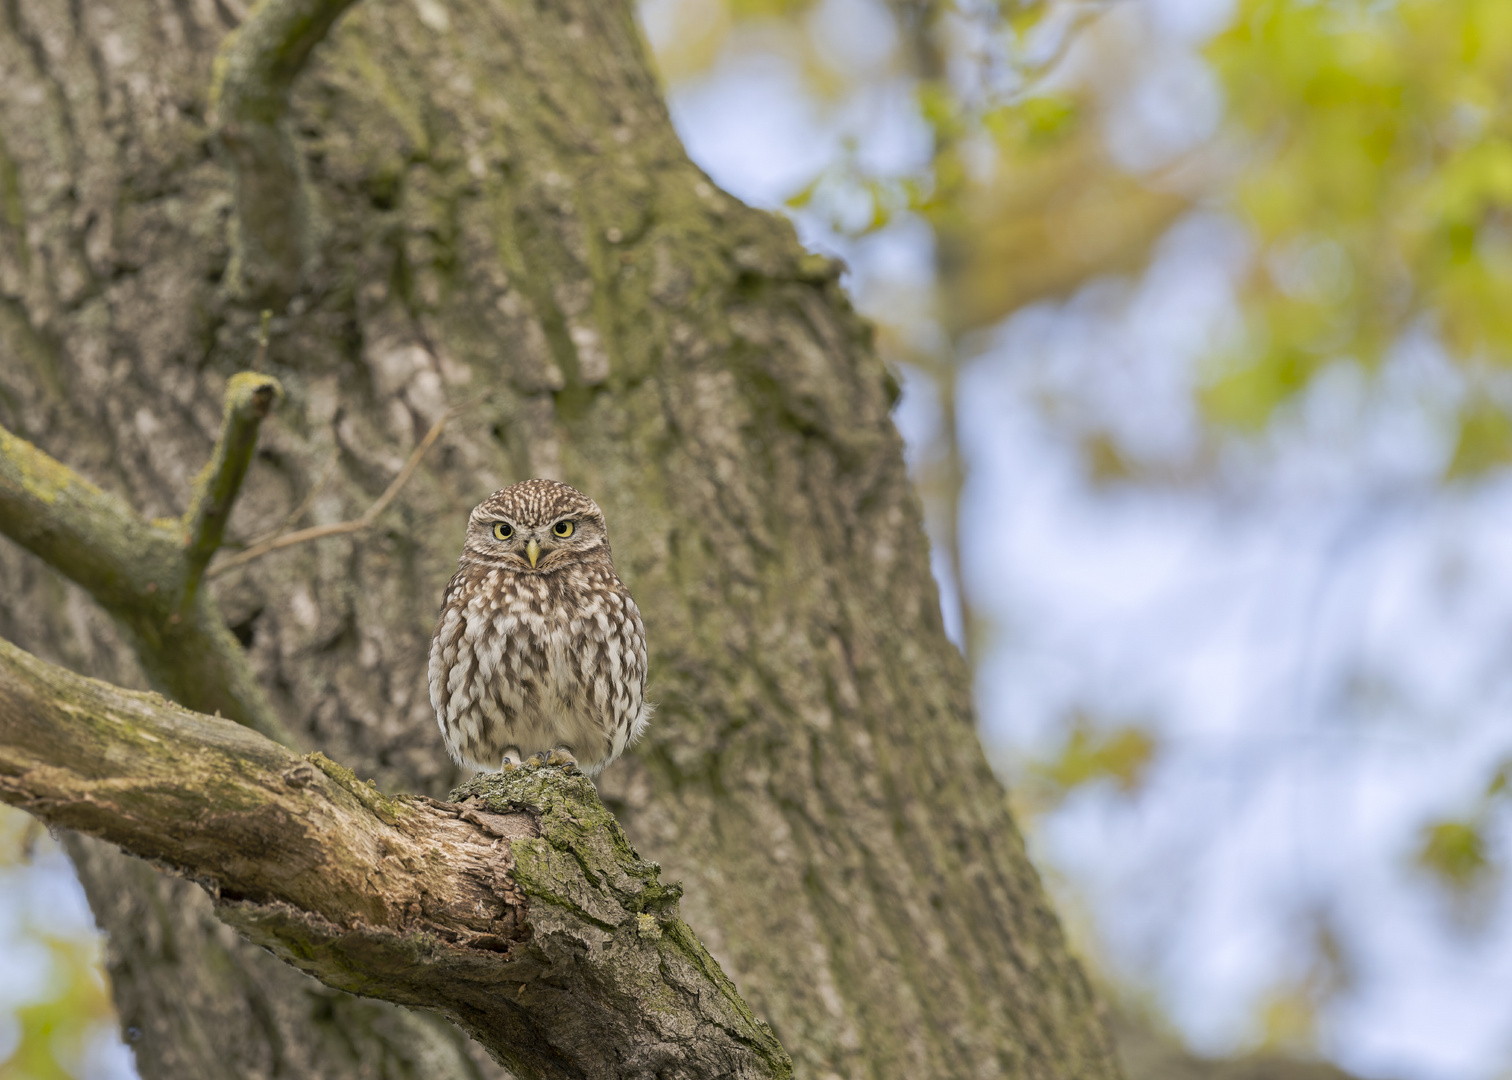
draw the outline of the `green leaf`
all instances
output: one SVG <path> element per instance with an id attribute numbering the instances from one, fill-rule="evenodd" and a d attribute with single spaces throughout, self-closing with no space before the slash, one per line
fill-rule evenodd
<path id="1" fill-rule="evenodd" d="M 1417 856 L 1418 864 L 1452 889 L 1462 892 L 1485 879 L 1492 867 L 1485 854 L 1485 843 L 1478 824 L 1467 821 L 1445 820 L 1428 825 L 1424 830 L 1422 843 Z"/>
<path id="2" fill-rule="evenodd" d="M 784 205 L 792 209 L 801 209 L 809 205 L 826 174 L 822 171 L 798 191 L 784 200 Z"/>
<path id="3" fill-rule="evenodd" d="M 1078 716 L 1064 745 L 1054 758 L 1036 765 L 1033 771 L 1065 792 L 1102 780 L 1109 780 L 1126 793 L 1133 793 L 1140 788 L 1157 751 L 1156 740 L 1147 730 L 1135 725 L 1124 725 L 1108 730 L 1094 729 L 1085 717 Z"/>
<path id="4" fill-rule="evenodd" d="M 1273 352 L 1250 364 L 1233 369 L 1207 385 L 1201 393 L 1201 403 L 1207 415 L 1216 422 L 1245 431 L 1256 432 L 1264 427 L 1278 407 L 1298 393 L 1307 383 L 1313 368 L 1308 359 L 1296 351 Z"/>
<path id="5" fill-rule="evenodd" d="M 1459 417 L 1456 445 L 1445 478 L 1456 479 L 1473 479 L 1512 462 L 1512 419 L 1496 404 L 1484 399 L 1477 399 L 1465 406 Z"/>

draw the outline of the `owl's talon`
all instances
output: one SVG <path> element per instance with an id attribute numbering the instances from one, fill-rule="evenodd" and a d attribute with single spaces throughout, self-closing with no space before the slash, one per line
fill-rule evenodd
<path id="1" fill-rule="evenodd" d="M 576 767 L 577 763 L 575 757 L 571 751 L 565 748 L 557 748 L 552 750 L 546 758 L 545 764 L 553 766 L 570 767 Z"/>
<path id="2" fill-rule="evenodd" d="M 511 772 L 521 767 L 507 756 L 502 761 L 499 772 Z"/>
<path id="3" fill-rule="evenodd" d="M 543 751 L 532 755 L 527 760 L 528 764 L 533 767 L 539 768 L 550 764 L 548 752 Z"/>

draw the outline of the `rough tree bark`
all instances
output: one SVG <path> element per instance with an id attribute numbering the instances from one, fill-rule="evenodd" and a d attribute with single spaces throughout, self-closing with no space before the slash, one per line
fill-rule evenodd
<path id="1" fill-rule="evenodd" d="M 682 913 L 794 1057 L 797 1076 L 1114 1077 L 1117 1069 L 1088 984 L 1068 952 L 975 737 L 965 664 L 944 636 L 924 538 L 888 412 L 897 392 L 825 259 L 803 254 L 787 225 L 725 197 L 687 161 L 670 125 L 628 6 L 599 0 L 364 0 L 339 22 L 294 84 L 287 127 L 300 229 L 297 278 L 266 269 L 291 256 L 276 237 L 248 241 L 235 148 L 207 113 L 215 52 L 245 12 L 233 0 L 143 0 L 127 5 L 9 0 L 0 7 L 0 421 L 149 517 L 179 518 L 218 434 L 226 382 L 253 361 L 260 303 L 280 301 L 263 369 L 281 382 L 287 401 L 265 424 L 228 536 L 245 543 L 301 512 L 314 524 L 356 519 L 393 478 L 418 440 L 449 408 L 458 410 L 414 480 L 373 529 L 289 548 L 211 578 L 208 590 L 292 736 L 394 789 L 439 796 L 454 782 L 424 693 L 426 642 L 469 507 L 493 489 L 530 474 L 560 477 L 590 492 L 606 510 L 620 568 L 646 614 L 657 720 L 638 754 L 605 774 L 603 792 L 639 850 L 685 886 Z M 112 986 L 143 1076 L 488 1076 L 494 1068 L 462 1038 L 427 1016 L 328 991 L 224 931 L 203 895 L 91 841 L 69 843 L 109 943 Z M 127 686 L 170 686 L 135 654 L 133 637 L 34 554 L 0 548 L 0 633 L 35 653 Z"/>

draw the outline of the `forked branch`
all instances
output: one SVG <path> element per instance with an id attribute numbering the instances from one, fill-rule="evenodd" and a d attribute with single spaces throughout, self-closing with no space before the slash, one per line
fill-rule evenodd
<path id="1" fill-rule="evenodd" d="M 217 541 L 245 468 L 241 450 L 216 455 L 200 489 L 202 496 L 178 529 L 145 522 L 119 499 L 101 490 L 31 444 L 0 428 L 0 531 L 87 590 L 124 627 L 148 677 L 163 693 L 206 712 L 216 712 L 286 744 L 293 744 L 209 594 L 194 587 L 188 554 L 192 545 Z M 217 447 L 238 446 L 253 436 L 260 420 L 255 403 L 272 379 L 256 376 L 233 383 L 228 396 L 227 423 Z M 235 403 L 251 398 L 250 414 Z"/>
<path id="2" fill-rule="evenodd" d="M 282 958 L 335 988 L 441 1012 L 462 1027 L 523 1080 L 649 1080 L 654 1077 L 786 1078 L 792 1064 L 769 1028 L 758 1020 L 678 914 L 679 887 L 661 884 L 657 866 L 639 858 L 585 776 L 550 767 L 477 778 L 445 804 L 422 798 L 384 795 L 318 753 L 303 758 L 240 726 L 67 672 L 0 640 L 0 798 L 50 824 L 89 833 L 204 885 L 223 919 Z"/>

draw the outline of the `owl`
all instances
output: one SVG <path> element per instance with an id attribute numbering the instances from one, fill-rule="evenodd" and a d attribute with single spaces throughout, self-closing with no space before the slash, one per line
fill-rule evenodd
<path id="1" fill-rule="evenodd" d="M 574 763 L 592 777 L 613 761 L 646 729 L 650 710 L 644 696 L 647 665 L 644 629 L 638 608 L 614 570 L 604 517 L 597 503 L 572 487 L 552 480 L 531 479 L 496 492 L 471 512 L 457 572 L 448 585 L 429 655 L 429 693 L 447 749 L 459 764 L 496 772 L 532 759 L 539 763 Z"/>

